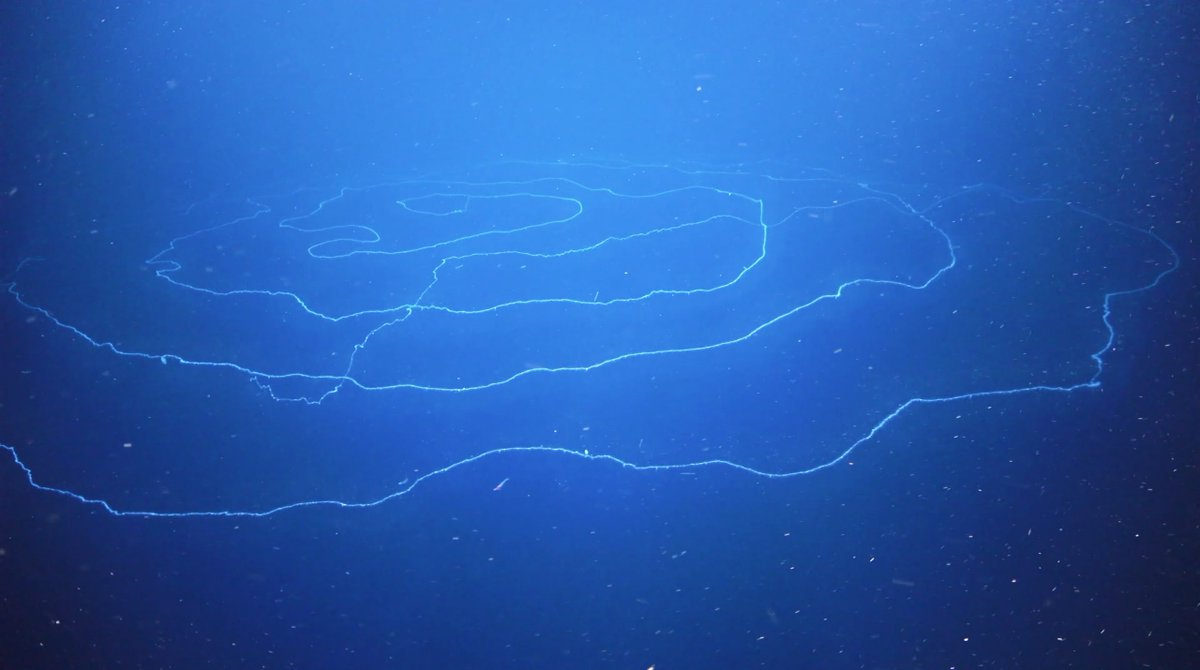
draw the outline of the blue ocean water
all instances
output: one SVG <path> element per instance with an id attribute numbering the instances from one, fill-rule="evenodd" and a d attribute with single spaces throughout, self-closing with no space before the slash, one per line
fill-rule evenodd
<path id="1" fill-rule="evenodd" d="M 84 7 L 39 1 L 8 9 L 1 45 L 4 138 L 0 386 L 0 663 L 3 667 L 522 668 L 1190 668 L 1200 650 L 1196 436 L 1196 141 L 1200 120 L 1199 10 L 1186 3 L 712 3 L 283 4 L 202 7 L 146 2 Z"/>

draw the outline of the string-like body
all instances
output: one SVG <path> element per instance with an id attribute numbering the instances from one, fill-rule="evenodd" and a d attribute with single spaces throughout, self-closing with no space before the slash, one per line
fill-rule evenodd
<path id="1" fill-rule="evenodd" d="M 1103 344 L 1090 353 L 1091 374 L 1054 383 L 1031 383 L 906 398 L 831 456 L 807 467 L 773 470 L 722 457 L 651 464 L 626 456 L 548 444 L 492 447 L 417 476 L 372 501 L 304 500 L 265 509 L 161 511 L 118 508 L 105 499 L 40 482 L 12 445 L 2 444 L 33 488 L 66 496 L 120 517 L 262 516 L 309 506 L 373 507 L 411 493 L 425 481 L 500 454 L 568 456 L 639 471 L 687 471 L 718 466 L 773 480 L 813 474 L 842 462 L 901 415 L 920 406 L 1005 396 L 1074 392 L 1099 386 L 1117 334 L 1111 319 L 1114 299 L 1151 290 L 1180 265 L 1178 253 L 1154 231 L 1107 219 L 1068 202 L 1019 198 L 992 186 L 970 185 L 921 207 L 884 188 L 818 173 L 793 180 L 732 170 L 682 170 L 658 166 L 518 164 L 452 179 L 399 180 L 370 186 L 343 187 L 304 206 L 293 195 L 254 200 L 250 213 L 179 236 L 146 261 L 156 277 L 183 291 L 215 301 L 257 301 L 330 328 L 340 346 L 340 360 L 303 364 L 284 358 L 253 363 L 165 348 L 153 350 L 127 347 L 74 326 L 71 318 L 28 299 L 21 289 L 21 269 L 6 290 L 20 306 L 103 353 L 158 365 L 223 370 L 245 376 L 276 401 L 319 406 L 341 393 L 452 394 L 493 393 L 539 376 L 568 376 L 585 385 L 589 373 L 627 363 L 697 355 L 739 347 L 818 306 L 862 295 L 866 289 L 925 292 L 959 267 L 959 248 L 937 213 L 951 203 L 985 195 L 1019 207 L 1051 207 L 1096 225 L 1153 240 L 1161 252 L 1152 272 L 1133 285 L 1096 294 Z M 869 273 L 822 284 L 817 275 L 796 280 L 795 258 L 866 219 L 870 235 L 901 238 L 899 257 L 873 266 Z M 192 269 L 209 253 L 240 239 L 252 240 L 250 258 L 276 258 L 285 250 L 302 250 L 272 275 L 211 282 Z M 576 328 L 561 345 L 541 340 L 540 361 L 530 364 L 520 336 L 555 320 L 569 324 L 598 317 L 606 328 Z M 481 341 L 478 327 L 457 341 L 449 325 L 466 322 L 510 333 L 508 341 L 492 342 L 486 366 L 474 358 L 455 368 L 455 348 Z M 330 280 L 358 280 L 370 290 L 314 288 Z M 368 263 L 375 274 L 356 275 L 355 265 Z M 413 348 L 424 348 L 419 362 L 404 359 Z M 682 321 L 709 323 L 703 328 L 679 329 Z M 824 250 L 853 257 L 854 248 Z M 291 203 L 284 213 L 268 199 Z M 915 264 L 902 257 L 916 247 Z M 396 274 L 381 273 L 379 267 L 400 268 Z"/>

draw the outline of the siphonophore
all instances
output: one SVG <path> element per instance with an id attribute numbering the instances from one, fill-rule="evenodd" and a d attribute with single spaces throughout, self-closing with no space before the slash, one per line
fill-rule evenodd
<path id="1" fill-rule="evenodd" d="M 707 169 L 651 165 L 510 162 L 442 175 L 306 188 L 234 202 L 199 202 L 170 220 L 130 228 L 105 243 L 23 260 L 6 289 L 28 344 L 12 411 L 33 418 L 4 428 L 0 440 L 31 486 L 122 516 L 263 516 L 311 506 L 368 507 L 413 494 L 428 479 L 463 471 L 481 460 L 508 459 L 515 472 L 534 459 L 572 458 L 661 476 L 711 469 L 776 480 L 812 476 L 844 462 L 904 415 L 951 403 L 1012 402 L 1097 388 L 1118 335 L 1113 312 L 1121 299 L 1151 290 L 1180 265 L 1176 251 L 1154 231 L 1093 213 L 1066 199 L 1021 196 L 988 184 L 935 189 L 861 182 L 818 169 L 772 174 L 747 168 Z M 324 481 L 316 463 L 332 458 L 362 469 Z M 84 478 L 70 468 L 80 452 L 112 473 Z M 305 474 L 258 485 L 284 462 Z"/>

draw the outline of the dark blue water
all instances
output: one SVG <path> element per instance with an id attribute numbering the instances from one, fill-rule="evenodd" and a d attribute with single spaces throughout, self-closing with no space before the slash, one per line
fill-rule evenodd
<path id="1" fill-rule="evenodd" d="M 265 3 L 215 9 L 137 2 L 99 8 L 35 1 L 8 10 L 0 42 L 2 142 L 0 484 L 0 662 L 4 668 L 894 668 L 1191 667 L 1200 649 L 1195 373 L 1198 357 L 1195 273 L 1200 11 L 1186 3 L 782 3 L 436 4 Z"/>

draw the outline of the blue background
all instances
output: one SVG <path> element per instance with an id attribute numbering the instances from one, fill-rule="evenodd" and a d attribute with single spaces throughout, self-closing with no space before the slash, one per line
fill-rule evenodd
<path id="1" fill-rule="evenodd" d="M 1200 649 L 1197 435 L 1196 147 L 1200 131 L 1200 9 L 1191 3 L 834 2 L 777 3 L 223 3 L 190 9 L 177 3 L 21 3 L 5 9 L 0 43 L 1 271 L 11 278 L 24 257 L 53 259 L 30 288 L 88 328 L 134 338 L 187 324 L 188 313 L 151 313 L 112 290 L 153 274 L 143 261 L 196 224 L 180 214 L 193 202 L 209 213 L 254 195 L 458 169 L 505 159 L 646 161 L 671 164 L 821 166 L 865 181 L 953 187 L 982 182 L 1072 201 L 1163 235 L 1185 261 L 1157 290 L 1113 301 L 1118 340 L 1099 390 L 922 409 L 903 416 L 844 467 L 783 481 L 709 469 L 690 477 L 638 473 L 575 458 L 514 455 L 484 460 L 422 485 L 407 497 L 364 511 L 309 507 L 259 519 L 113 517 L 97 507 L 32 489 L 16 465 L 0 466 L 0 666 L 9 667 L 560 667 L 598 668 L 1189 667 Z M 572 432 L 571 446 L 603 451 L 655 430 L 654 413 L 609 417 L 592 443 L 577 437 L 589 417 L 538 414 L 531 403 L 503 405 L 464 432 L 491 443 L 455 442 L 455 426 L 385 421 L 403 399 L 362 393 L 316 409 L 264 403 L 261 389 L 235 377 L 175 375 L 90 348 L 4 301 L 0 441 L 18 448 L 41 482 L 103 497 L 128 508 L 262 509 L 300 498 L 375 499 L 406 477 L 526 436 L 530 425 Z M 708 408 L 694 434 L 736 435 L 769 455 L 789 448 L 787 428 L 746 424 L 745 397 L 696 384 L 692 401 Z M 1041 251 L 1044 231 L 1009 227 L 1004 244 Z M 159 437 L 128 464 L 119 443 L 142 429 Z M 1073 260 L 1077 250 L 1057 248 L 1032 258 L 1054 268 Z M 578 404 L 603 403 L 606 388 L 597 380 Z M 941 354 L 942 341 L 928 340 L 923 355 Z M 109 299 L 100 309 L 79 286 Z"/>

